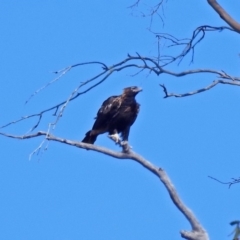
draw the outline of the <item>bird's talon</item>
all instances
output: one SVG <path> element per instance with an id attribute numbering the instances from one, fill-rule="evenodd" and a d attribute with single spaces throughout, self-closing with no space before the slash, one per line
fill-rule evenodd
<path id="1" fill-rule="evenodd" d="M 121 140 L 120 142 L 120 138 L 118 134 L 119 133 L 115 133 L 111 135 L 109 135 L 107 136 L 115 142 L 115 144 L 120 144 Z"/>

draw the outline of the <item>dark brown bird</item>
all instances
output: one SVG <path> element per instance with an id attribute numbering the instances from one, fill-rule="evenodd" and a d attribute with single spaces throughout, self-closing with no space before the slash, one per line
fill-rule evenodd
<path id="1" fill-rule="evenodd" d="M 128 141 L 128 138 L 131 125 L 135 122 L 139 111 L 140 105 L 136 102 L 135 97 L 142 89 L 135 86 L 133 87 L 124 88 L 122 95 L 116 96 L 112 96 L 104 101 L 101 107 L 98 111 L 96 119 L 94 124 L 91 130 L 87 132 L 85 137 L 81 142 L 93 144 L 96 140 L 98 135 L 108 132 L 111 138 L 117 143 L 121 142 L 117 133 L 121 133 L 122 141 Z"/>

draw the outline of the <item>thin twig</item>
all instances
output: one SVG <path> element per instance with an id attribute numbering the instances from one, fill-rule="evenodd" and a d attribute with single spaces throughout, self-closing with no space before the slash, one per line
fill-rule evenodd
<path id="1" fill-rule="evenodd" d="M 225 184 L 229 186 L 229 188 L 234 184 L 240 183 L 240 177 L 238 178 L 232 178 L 232 181 L 226 182 L 224 182 L 214 177 L 210 176 L 207 176 L 210 178 L 222 184 Z"/>

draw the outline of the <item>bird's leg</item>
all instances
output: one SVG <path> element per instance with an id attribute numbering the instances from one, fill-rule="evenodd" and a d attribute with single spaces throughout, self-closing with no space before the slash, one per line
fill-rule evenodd
<path id="1" fill-rule="evenodd" d="M 123 152 L 128 153 L 132 148 L 128 143 L 128 141 L 121 141 L 119 145 L 122 147 Z"/>
<path id="2" fill-rule="evenodd" d="M 130 131 L 130 127 L 127 128 L 123 131 L 121 135 L 122 135 L 122 140 L 120 144 L 120 145 L 123 149 L 124 152 L 128 152 L 131 148 L 132 150 L 132 145 L 131 147 L 128 143 L 128 136 Z"/>

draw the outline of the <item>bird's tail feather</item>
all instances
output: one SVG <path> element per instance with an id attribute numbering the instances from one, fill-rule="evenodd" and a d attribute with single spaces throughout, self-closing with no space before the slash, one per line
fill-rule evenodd
<path id="1" fill-rule="evenodd" d="M 97 137 L 97 135 L 92 134 L 92 131 L 91 130 L 87 132 L 83 140 L 81 141 L 84 143 L 92 144 L 96 141 Z"/>

